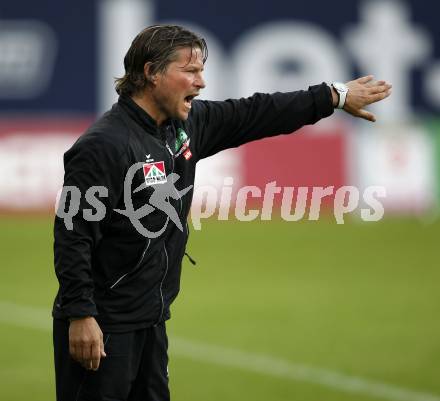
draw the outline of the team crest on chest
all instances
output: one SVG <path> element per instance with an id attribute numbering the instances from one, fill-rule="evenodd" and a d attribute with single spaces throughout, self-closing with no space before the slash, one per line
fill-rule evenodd
<path id="1" fill-rule="evenodd" d="M 147 163 L 143 164 L 143 169 L 145 180 L 146 185 L 149 186 L 157 184 L 162 184 L 167 182 L 167 178 L 166 174 L 164 161 L 159 161 L 157 162 Z"/>
<path id="2" fill-rule="evenodd" d="M 190 139 L 184 130 L 180 128 L 177 129 L 177 134 L 175 146 L 176 153 L 174 155 L 175 158 L 179 157 L 182 153 L 185 159 L 188 160 L 192 157 L 192 154 L 189 148 L 190 140 Z"/>

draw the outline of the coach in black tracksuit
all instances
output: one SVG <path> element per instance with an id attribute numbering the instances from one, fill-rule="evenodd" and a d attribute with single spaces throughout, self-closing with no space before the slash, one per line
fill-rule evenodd
<path id="1" fill-rule="evenodd" d="M 292 132 L 306 124 L 312 124 L 331 114 L 339 101 L 344 101 L 348 112 L 369 119 L 375 118 L 361 108 L 365 105 L 388 95 L 390 87 L 382 81 L 367 88 L 376 88 L 368 101 L 364 100 L 368 79 L 349 82 L 350 99 L 344 90 L 339 94 L 324 83 L 299 92 L 254 95 L 248 98 L 218 102 L 192 100 L 204 86 L 202 75 L 206 54 L 206 43 L 194 34 L 177 26 L 154 26 L 142 31 L 133 42 L 124 60 L 126 75 L 117 81 L 119 101 L 81 137 L 64 156 L 65 173 L 64 189 L 76 187 L 82 196 L 71 228 L 62 217 L 72 205 L 73 191 L 55 220 L 54 235 L 55 268 L 60 286 L 53 307 L 55 364 L 58 401 L 103 400 L 169 400 L 167 364 L 167 340 L 164 323 L 170 316 L 169 308 L 179 291 L 181 264 L 188 236 L 186 219 L 189 213 L 197 161 L 223 150 L 265 137 Z M 135 211 L 149 203 L 150 196 L 170 179 L 170 173 L 176 173 L 175 192 L 164 199 L 175 212 L 178 221 L 161 208 L 153 208 L 138 221 L 152 235 L 147 235 L 136 227 L 126 213 L 128 195 Z M 101 203 L 100 210 L 105 212 L 99 217 L 84 196 L 90 188 L 100 186 L 107 190 L 103 192 L 92 191 Z"/>

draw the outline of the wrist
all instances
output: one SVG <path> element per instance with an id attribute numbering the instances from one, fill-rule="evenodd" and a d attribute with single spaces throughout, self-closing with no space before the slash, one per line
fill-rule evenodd
<path id="1" fill-rule="evenodd" d="M 68 318 L 69 322 L 73 322 L 74 321 L 88 319 L 93 317 L 91 316 L 81 316 L 79 317 L 70 317 Z"/>
<path id="2" fill-rule="evenodd" d="M 333 82 L 331 85 L 332 90 L 332 94 L 334 91 L 337 96 L 337 101 L 335 106 L 334 107 L 339 109 L 343 109 L 345 105 L 347 99 L 347 95 L 349 90 L 348 86 L 344 83 L 340 82 Z"/>
<path id="3" fill-rule="evenodd" d="M 331 92 L 332 100 L 332 104 L 335 109 L 339 103 L 339 95 L 337 91 L 332 87 L 334 86 L 329 85 L 330 90 Z"/>

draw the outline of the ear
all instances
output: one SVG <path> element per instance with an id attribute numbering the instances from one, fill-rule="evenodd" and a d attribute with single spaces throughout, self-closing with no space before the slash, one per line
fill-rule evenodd
<path id="1" fill-rule="evenodd" d="M 157 80 L 157 73 L 152 75 L 151 72 L 151 62 L 148 62 L 144 64 L 144 74 L 146 78 L 149 83 L 155 85 Z"/>

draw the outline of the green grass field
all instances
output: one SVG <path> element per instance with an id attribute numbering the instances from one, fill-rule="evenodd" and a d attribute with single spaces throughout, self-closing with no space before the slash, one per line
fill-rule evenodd
<path id="1" fill-rule="evenodd" d="M 292 223 L 281 221 L 247 223 L 204 221 L 202 232 L 192 232 L 188 252 L 198 261 L 195 268 L 185 260 L 181 294 L 172 308 L 173 317 L 168 325 L 170 340 L 170 381 L 173 401 L 288 401 L 346 401 L 351 400 L 440 401 L 440 221 L 428 225 L 415 220 L 386 220 L 379 223 L 352 223 L 339 226 L 332 221 Z M 46 218 L 21 218 L 3 217 L 0 222 L 1 265 L 0 298 L 0 401 L 54 401 L 54 386 L 49 312 L 57 284 L 53 273 L 51 220 Z"/>

